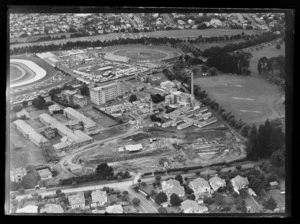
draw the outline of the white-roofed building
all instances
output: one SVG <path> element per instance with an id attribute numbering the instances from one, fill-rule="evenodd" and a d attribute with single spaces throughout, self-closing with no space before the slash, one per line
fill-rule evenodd
<path id="1" fill-rule="evenodd" d="M 137 144 L 135 145 L 130 145 L 124 146 L 126 150 L 130 152 L 134 152 L 142 150 L 143 147 L 142 144 Z"/>
<path id="2" fill-rule="evenodd" d="M 21 120 L 17 120 L 13 122 L 13 124 L 19 132 L 23 134 L 23 136 L 31 141 L 36 145 L 41 148 L 47 147 L 51 145 L 51 144 L 44 136 L 37 132 L 28 124 L 25 121 Z"/>
<path id="3" fill-rule="evenodd" d="M 214 176 L 216 177 L 213 177 L 209 179 L 209 183 L 213 190 L 216 191 L 221 187 L 225 187 L 226 186 L 226 182 L 225 180 L 220 178 L 221 177 Z"/>
<path id="4" fill-rule="evenodd" d="M 51 114 L 53 114 L 53 112 L 56 112 L 61 110 L 62 109 L 58 106 L 60 105 L 55 104 L 50 106 L 49 105 L 48 109 Z"/>
<path id="5" fill-rule="evenodd" d="M 92 130 L 96 129 L 96 127 L 97 123 L 86 117 L 86 116 L 79 112 L 73 109 L 73 108 L 68 107 L 64 109 L 63 112 L 65 116 L 71 119 L 75 119 L 83 122 L 84 124 L 84 129 L 88 131 L 92 131 Z"/>
<path id="6" fill-rule="evenodd" d="M 24 109 L 22 109 L 22 110 L 16 113 L 17 118 L 20 118 L 24 116 L 27 118 L 30 118 L 30 116 L 28 112 Z"/>
<path id="7" fill-rule="evenodd" d="M 10 178 L 11 182 L 21 182 L 23 177 L 24 176 L 28 173 L 27 172 L 25 168 L 23 167 L 19 167 L 21 168 L 17 168 L 10 171 Z"/>
<path id="8" fill-rule="evenodd" d="M 16 212 L 19 213 L 38 213 L 38 206 L 30 205 L 28 205 L 23 208 L 17 210 Z"/>
<path id="9" fill-rule="evenodd" d="M 50 170 L 48 169 L 41 169 L 43 170 L 38 170 L 38 172 L 41 178 L 41 180 L 45 180 L 50 179 L 52 178 L 52 174 Z"/>
<path id="10" fill-rule="evenodd" d="M 186 213 L 203 213 L 208 212 L 208 208 L 207 207 L 203 205 L 199 205 L 196 201 L 188 200 L 186 200 L 182 202 L 180 207 L 183 212 Z"/>
<path id="11" fill-rule="evenodd" d="M 70 205 L 73 209 L 76 208 L 85 206 L 85 200 L 84 193 L 82 192 L 78 192 L 77 194 L 71 195 L 68 196 L 68 200 L 70 204 Z"/>
<path id="12" fill-rule="evenodd" d="M 118 204 L 120 205 L 114 205 L 106 207 L 106 212 L 110 214 L 112 214 L 123 213 L 123 209 L 122 205 Z"/>
<path id="13" fill-rule="evenodd" d="M 55 204 L 47 204 L 42 208 L 41 208 L 39 213 L 64 213 L 64 212 L 63 208 L 59 205 Z"/>
<path id="14" fill-rule="evenodd" d="M 199 177 L 189 183 L 189 187 L 193 190 L 196 197 L 197 198 L 204 195 L 212 193 L 211 192 L 211 188 L 209 184 L 205 179 Z"/>
<path id="15" fill-rule="evenodd" d="M 94 207 L 96 207 L 98 205 L 103 205 L 108 202 L 107 194 L 106 191 L 102 191 L 98 189 L 98 190 L 93 191 L 91 195 L 92 197 L 92 202 L 91 206 Z"/>
<path id="16" fill-rule="evenodd" d="M 235 178 L 231 179 L 231 181 L 234 191 L 238 193 L 239 195 L 239 190 L 243 188 L 246 188 L 249 184 L 249 182 L 246 176 L 245 178 L 238 175 Z"/>

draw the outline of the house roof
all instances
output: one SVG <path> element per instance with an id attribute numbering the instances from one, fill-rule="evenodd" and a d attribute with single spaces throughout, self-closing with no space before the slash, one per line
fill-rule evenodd
<path id="1" fill-rule="evenodd" d="M 244 178 L 238 175 L 236 177 L 231 179 L 231 180 L 233 187 L 243 187 L 249 184 L 249 182 L 246 176 L 245 178 Z"/>
<path id="2" fill-rule="evenodd" d="M 17 213 L 37 213 L 38 211 L 38 207 L 33 205 L 28 205 L 23 208 L 17 210 Z"/>
<path id="3" fill-rule="evenodd" d="M 210 188 L 210 186 L 208 182 L 209 181 L 207 181 L 204 179 L 199 177 L 190 182 L 189 186 L 192 188 Z"/>
<path id="4" fill-rule="evenodd" d="M 45 176 L 52 175 L 52 174 L 49 169 L 41 169 L 43 170 L 39 170 L 38 172 L 41 177 Z"/>
<path id="5" fill-rule="evenodd" d="M 120 205 L 114 205 L 106 207 L 106 212 L 109 213 L 123 213 L 123 207 Z"/>
<path id="6" fill-rule="evenodd" d="M 44 208 L 41 208 L 40 213 L 64 213 L 64 212 L 63 208 L 59 205 L 55 204 L 46 204 Z"/>
<path id="7" fill-rule="evenodd" d="M 106 191 L 96 190 L 97 191 L 93 191 L 91 195 L 92 197 L 92 201 L 95 202 L 107 202 L 107 196 Z"/>
<path id="8" fill-rule="evenodd" d="M 84 193 L 82 192 L 78 192 L 77 194 L 73 195 L 69 195 L 68 198 L 69 202 L 71 206 L 74 205 L 81 204 L 85 204 L 85 200 Z"/>
<path id="9" fill-rule="evenodd" d="M 161 183 L 164 185 L 167 185 L 179 187 L 181 186 L 179 181 L 174 179 L 170 179 Z"/>
<path id="10" fill-rule="evenodd" d="M 213 177 L 209 179 L 209 183 L 214 190 L 216 190 L 221 186 L 225 184 L 226 184 L 225 180 L 220 178 L 221 177 L 214 176 L 216 177 Z"/>
<path id="11" fill-rule="evenodd" d="M 199 208 L 199 206 L 197 202 L 195 201 L 190 200 L 186 200 L 182 202 L 181 205 L 181 209 L 185 211 L 191 209 L 191 208 L 195 209 Z"/>
<path id="12" fill-rule="evenodd" d="M 125 149 L 128 151 L 137 151 L 143 148 L 142 144 L 138 144 L 134 145 L 129 145 L 125 146 Z"/>
<path id="13" fill-rule="evenodd" d="M 170 194 L 170 195 L 174 193 L 178 195 L 186 193 L 185 192 L 184 187 L 180 186 L 181 187 L 174 186 L 169 190 L 167 190 L 168 194 Z"/>

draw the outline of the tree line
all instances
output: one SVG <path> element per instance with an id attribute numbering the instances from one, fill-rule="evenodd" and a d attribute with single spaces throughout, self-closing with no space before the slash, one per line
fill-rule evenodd
<path id="1" fill-rule="evenodd" d="M 257 69 L 258 69 L 258 73 L 266 78 L 269 82 L 279 86 L 283 89 L 285 89 L 285 56 L 281 55 L 277 57 L 266 58 L 268 57 L 263 57 L 258 60 Z"/>
<path id="2" fill-rule="evenodd" d="M 107 163 L 102 163 L 98 165 L 94 173 L 86 175 L 78 176 L 65 179 L 60 179 L 59 184 L 62 185 L 67 185 L 84 183 L 93 181 L 106 180 L 114 180 L 127 178 L 131 177 L 130 173 L 128 171 L 124 172 L 119 172 L 115 175 L 112 167 L 108 166 Z"/>

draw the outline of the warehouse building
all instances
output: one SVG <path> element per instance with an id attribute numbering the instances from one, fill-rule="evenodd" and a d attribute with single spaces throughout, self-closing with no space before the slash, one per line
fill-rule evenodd
<path id="1" fill-rule="evenodd" d="M 84 115 L 76 110 L 75 110 L 72 108 L 68 107 L 64 109 L 63 112 L 65 116 L 66 117 L 71 119 L 74 120 L 82 121 L 84 124 L 84 129 L 87 131 L 91 131 L 96 129 L 96 127 L 97 123 L 88 118 Z"/>
<path id="2" fill-rule="evenodd" d="M 51 143 L 42 135 L 36 131 L 28 124 L 23 120 L 17 120 L 13 122 L 14 127 L 21 133 L 23 134 L 23 136 L 31 141 L 36 145 L 41 148 L 43 148 L 51 145 Z"/>

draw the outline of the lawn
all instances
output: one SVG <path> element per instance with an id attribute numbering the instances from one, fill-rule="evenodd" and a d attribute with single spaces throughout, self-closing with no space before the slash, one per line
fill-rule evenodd
<path id="1" fill-rule="evenodd" d="M 11 169 L 16 168 L 21 166 L 25 166 L 29 164 L 39 164 L 44 163 L 46 162 L 41 149 L 39 148 L 29 140 L 27 139 L 19 132 L 11 126 L 9 130 L 10 132 L 9 158 L 10 166 Z M 21 148 L 19 149 L 15 149 L 14 145 L 15 146 L 21 146 Z"/>
<path id="2" fill-rule="evenodd" d="M 197 84 L 208 93 L 211 99 L 214 99 L 228 111 L 232 112 L 236 118 L 240 118 L 247 123 L 257 123 L 264 122 L 267 118 L 272 119 L 280 116 L 279 112 L 276 110 L 277 102 L 285 93 L 276 86 L 269 83 L 261 77 L 247 77 L 235 75 L 224 75 L 226 74 L 213 77 L 203 77 L 195 79 L 195 84 Z"/>
<path id="3" fill-rule="evenodd" d="M 267 195 L 266 199 L 270 198 L 268 197 L 273 197 L 273 198 L 276 202 L 277 203 L 277 207 L 281 210 L 284 210 L 285 208 L 285 194 L 280 194 L 280 191 L 276 189 L 277 190 L 271 190 L 267 191 Z"/>
<path id="4" fill-rule="evenodd" d="M 140 188 L 148 194 L 151 195 L 151 191 L 153 190 L 157 192 L 158 193 L 156 188 L 154 188 L 152 184 L 148 183 L 147 184 L 144 188 L 141 184 L 141 187 Z"/>

